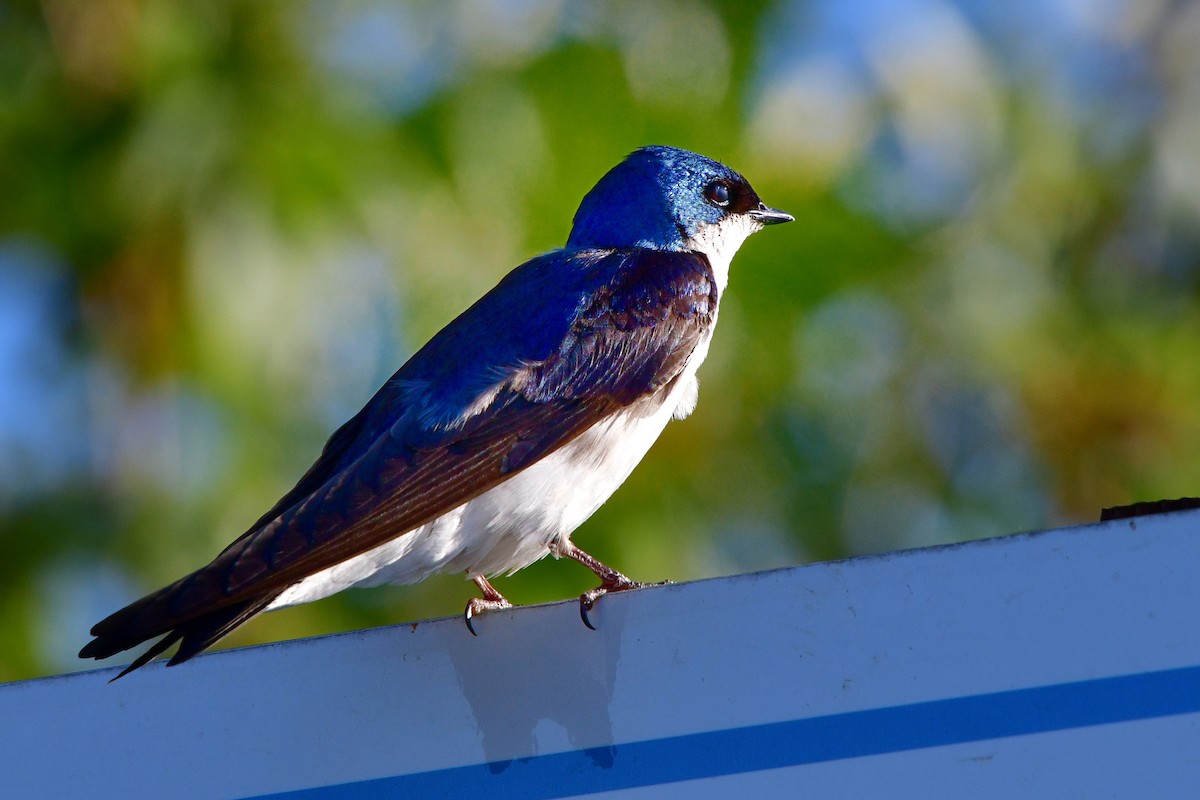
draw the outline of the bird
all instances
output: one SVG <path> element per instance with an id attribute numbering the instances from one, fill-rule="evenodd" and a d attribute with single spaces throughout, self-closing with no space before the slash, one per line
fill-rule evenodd
<path id="1" fill-rule="evenodd" d="M 418 350 L 350 420 L 337 429 L 297 484 L 207 565 L 117 611 L 95 625 L 80 658 L 103 659 L 159 638 L 116 677 L 142 667 L 178 642 L 167 666 L 184 663 L 258 613 L 323 598 L 350 587 L 414 583 L 436 573 L 462 574 L 480 590 L 463 611 L 468 629 L 475 635 L 474 618 L 512 605 L 491 583 L 493 576 L 509 575 L 548 555 L 575 560 L 595 573 L 601 583 L 579 597 L 583 623 L 602 595 L 645 586 L 595 559 L 571 542 L 571 534 L 605 502 L 630 474 L 671 419 L 688 417 L 697 403 L 697 370 L 707 355 L 733 256 L 748 236 L 769 225 L 793 221 L 792 215 L 766 205 L 743 176 L 718 161 L 684 149 L 660 145 L 638 148 L 604 175 L 580 202 L 565 246 L 523 262 Z"/>

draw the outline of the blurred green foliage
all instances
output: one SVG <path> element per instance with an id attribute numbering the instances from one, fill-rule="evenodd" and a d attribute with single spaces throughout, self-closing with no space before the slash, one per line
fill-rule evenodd
<path id="1" fill-rule="evenodd" d="M 1093 519 L 1102 506 L 1200 492 L 1200 63 L 1196 4 L 976 2 L 750 3 L 469 0 L 447 3 L 0 1 L 0 681 L 83 667 L 72 656 L 100 616 L 204 563 L 286 490 L 318 453 L 323 442 L 417 346 L 522 260 L 563 243 L 580 197 L 623 154 L 649 142 L 700 150 L 743 171 L 769 203 L 794 213 L 800 222 L 753 238 L 737 258 L 695 415 L 670 427 L 628 483 L 575 537 L 586 549 L 638 578 L 688 579 Z M 474 587 L 448 576 L 414 587 L 359 591 L 260 618 L 226 639 L 230 646 L 458 612 Z M 543 561 L 499 585 L 517 603 L 571 597 L 594 580 L 577 566 Z"/>

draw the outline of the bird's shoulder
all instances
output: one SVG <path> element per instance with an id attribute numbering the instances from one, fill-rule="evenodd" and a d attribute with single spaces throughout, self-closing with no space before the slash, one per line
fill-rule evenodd
<path id="1" fill-rule="evenodd" d="M 529 400 L 546 402 L 614 386 L 616 381 L 603 381 L 605 371 L 612 378 L 624 375 L 662 351 L 678 349 L 710 326 L 717 305 L 716 284 L 707 258 L 699 253 L 631 248 L 611 250 L 556 251 L 531 260 L 511 272 L 492 290 L 442 330 L 391 378 L 388 385 L 407 398 L 410 412 L 418 407 L 415 422 L 427 433 L 454 429 L 491 405 L 498 392 L 510 387 Z"/>

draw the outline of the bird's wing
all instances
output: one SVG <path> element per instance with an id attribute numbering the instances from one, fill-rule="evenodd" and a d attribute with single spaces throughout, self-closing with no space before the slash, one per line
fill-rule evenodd
<path id="1" fill-rule="evenodd" d="M 710 266 L 702 254 L 634 249 L 544 256 L 522 266 L 435 337 L 396 374 L 360 413 L 335 433 L 318 460 L 291 492 L 210 564 L 99 622 L 81 656 L 102 658 L 163 633 L 184 641 L 173 663 L 195 653 L 262 608 L 289 585 L 417 528 L 479 495 L 568 442 L 615 411 L 663 388 L 680 375 L 689 356 L 711 326 L 717 299 Z"/>

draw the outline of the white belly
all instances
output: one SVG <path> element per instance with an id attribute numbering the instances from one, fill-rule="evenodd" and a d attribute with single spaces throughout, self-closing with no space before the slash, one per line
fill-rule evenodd
<path id="1" fill-rule="evenodd" d="M 470 577 L 514 572 L 547 555 L 550 542 L 566 538 L 601 506 L 626 479 L 674 415 L 686 416 L 694 405 L 696 394 L 695 372 L 708 350 L 707 340 L 699 345 L 668 395 L 646 398 L 590 428 L 578 438 L 501 484 L 427 524 L 367 552 L 304 579 L 288 588 L 268 608 L 273 609 L 319 599 L 349 587 L 414 583 L 438 572 L 458 572 Z"/>

